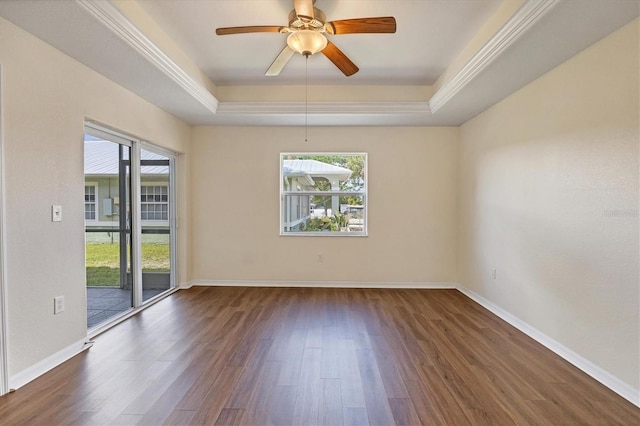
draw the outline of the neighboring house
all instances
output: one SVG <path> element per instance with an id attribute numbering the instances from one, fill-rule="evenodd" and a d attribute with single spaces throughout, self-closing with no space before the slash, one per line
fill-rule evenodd
<path id="1" fill-rule="evenodd" d="M 120 180 L 120 145 L 109 141 L 93 140 L 88 136 L 84 144 L 85 199 L 84 203 L 86 238 L 86 242 L 111 242 L 118 241 L 118 232 L 121 239 L 128 234 L 129 222 L 122 227 L 120 221 L 125 197 L 121 196 L 120 181 L 129 182 L 130 176 Z M 142 241 L 169 244 L 169 175 L 170 168 L 166 157 L 141 149 L 140 206 L 142 233 Z M 142 276 L 142 290 L 155 289 L 164 290 L 170 288 L 170 273 L 166 271 L 143 271 Z M 130 271 L 125 279 L 121 277 L 120 288 L 130 289 L 132 280 Z M 122 170 L 123 175 L 128 174 L 129 164 L 128 153 L 123 153 Z M 127 261 L 121 256 L 121 265 Z M 168 165 L 157 165 L 166 162 Z"/>
<path id="2" fill-rule="evenodd" d="M 100 228 L 117 226 L 121 209 L 121 201 L 119 185 L 119 161 L 118 144 L 102 141 L 85 141 L 84 163 L 85 181 L 85 221 L 87 228 Z M 152 227 L 165 228 L 169 226 L 169 166 L 144 166 L 144 160 L 167 160 L 164 156 L 142 150 L 141 185 L 140 189 L 142 226 L 146 228 Z"/>
<path id="3" fill-rule="evenodd" d="M 317 191 L 316 181 L 325 180 L 329 182 L 332 191 L 340 191 L 340 183 L 350 178 L 352 170 L 311 159 L 296 159 L 294 160 L 283 160 L 282 170 L 284 191 Z M 310 195 L 291 195 L 285 197 L 283 205 L 284 225 L 285 230 L 299 230 L 300 225 L 308 220 L 314 213 L 314 206 L 310 204 Z M 339 211 L 339 196 L 331 196 L 331 211 L 324 211 L 316 215 L 331 216 L 332 212 Z"/>

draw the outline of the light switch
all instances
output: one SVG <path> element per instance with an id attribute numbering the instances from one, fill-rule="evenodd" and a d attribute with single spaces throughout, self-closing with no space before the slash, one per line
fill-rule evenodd
<path id="1" fill-rule="evenodd" d="M 51 209 L 51 213 L 52 219 L 51 217 L 52 222 L 61 222 L 62 220 L 62 206 L 58 205 L 52 205 Z"/>
<path id="2" fill-rule="evenodd" d="M 65 310 L 64 296 L 56 296 L 58 297 L 54 297 L 54 315 L 56 315 L 61 313 Z"/>

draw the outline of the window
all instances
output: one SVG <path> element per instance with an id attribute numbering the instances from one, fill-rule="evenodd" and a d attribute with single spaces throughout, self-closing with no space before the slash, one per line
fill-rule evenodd
<path id="1" fill-rule="evenodd" d="M 367 153 L 281 153 L 280 158 L 280 235 L 349 236 L 367 236 L 367 209 L 366 205 Z"/>
<path id="2" fill-rule="evenodd" d="M 167 221 L 169 216 L 168 191 L 168 187 L 165 185 L 141 185 L 141 220 Z"/>
<path id="3" fill-rule="evenodd" d="M 84 203 L 85 219 L 87 221 L 97 221 L 97 205 L 96 201 L 97 197 L 97 184 L 85 184 L 85 199 Z"/>

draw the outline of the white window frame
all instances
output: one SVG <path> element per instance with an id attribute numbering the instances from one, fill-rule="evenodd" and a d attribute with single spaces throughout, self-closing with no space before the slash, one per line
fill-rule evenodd
<path id="1" fill-rule="evenodd" d="M 167 218 L 157 219 L 148 219 L 142 218 L 141 220 L 146 223 L 152 223 L 150 222 L 161 223 L 167 223 L 171 215 L 169 210 L 170 206 L 169 199 L 170 201 L 170 186 L 168 183 L 156 182 L 146 182 L 141 184 L 140 193 L 141 217 L 143 213 L 142 206 L 147 205 L 162 205 L 166 206 L 166 212 Z M 167 201 L 156 201 L 150 202 L 146 201 L 142 201 L 143 192 L 143 188 L 148 187 L 161 187 L 166 188 Z"/>
<path id="2" fill-rule="evenodd" d="M 85 203 L 84 201 L 85 209 L 85 222 L 97 223 L 100 217 L 99 202 L 99 193 L 98 195 L 99 186 L 97 182 L 85 182 Z M 95 196 L 94 204 L 95 208 L 95 219 L 86 219 L 86 207 L 87 203 L 86 198 L 86 187 L 93 187 Z"/>
<path id="3" fill-rule="evenodd" d="M 279 189 L 280 196 L 279 209 L 279 236 L 345 237 L 364 237 L 368 236 L 368 177 L 369 173 L 368 166 L 368 153 L 364 152 L 309 152 L 298 151 L 294 152 L 281 152 L 279 155 Z M 289 156 L 364 156 L 364 189 L 361 191 L 310 191 L 286 190 L 284 187 L 284 160 Z M 358 196 L 362 197 L 363 203 L 363 222 L 361 230 L 354 230 L 349 232 L 337 231 L 330 231 L 326 232 L 318 231 L 286 231 L 285 227 L 288 222 L 285 221 L 285 198 L 289 196 L 311 196 Z M 301 220 L 297 220 L 296 224 Z"/>

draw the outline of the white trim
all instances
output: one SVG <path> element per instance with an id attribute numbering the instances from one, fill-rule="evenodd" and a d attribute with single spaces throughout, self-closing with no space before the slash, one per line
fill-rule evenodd
<path id="1" fill-rule="evenodd" d="M 184 290 L 192 288 L 195 285 L 196 281 L 189 281 L 185 282 L 182 282 L 178 284 L 176 288 L 181 289 L 179 290 Z M 199 283 L 199 280 L 198 281 Z"/>
<path id="2" fill-rule="evenodd" d="M 517 317 L 474 292 L 460 285 L 456 288 L 465 295 L 508 323 L 513 326 L 575 366 L 616 393 L 640 408 L 640 390 L 634 388 L 616 377 L 602 368 L 593 363 Z"/>
<path id="3" fill-rule="evenodd" d="M 133 306 L 137 307 L 141 306 L 143 301 L 142 288 L 142 245 L 141 247 L 142 237 L 141 204 L 141 173 L 140 168 L 141 150 L 139 141 L 136 141 L 131 150 L 130 182 L 131 202 L 130 208 L 131 214 L 131 244 L 132 248 L 131 259 L 132 289 L 132 296 Z"/>
<path id="4" fill-rule="evenodd" d="M 208 110 L 215 114 L 218 107 L 218 100 L 205 88 L 190 76 L 177 64 L 151 41 L 112 4 L 108 2 L 96 0 L 76 0 L 76 2 L 94 16 L 114 34 L 127 43 L 154 66 L 170 78 Z"/>
<path id="5" fill-rule="evenodd" d="M 169 197 L 170 241 L 170 288 L 177 289 L 178 272 L 178 224 L 177 215 L 178 209 L 177 186 L 177 155 L 168 156 L 170 165 L 169 168 Z"/>
<path id="6" fill-rule="evenodd" d="M 0 63 L 0 395 L 6 394 L 9 390 L 8 372 L 7 327 L 8 321 L 7 296 L 6 251 L 6 232 L 5 213 L 4 163 L 3 124 L 2 93 L 2 84 L 3 80 L 2 75 L 2 66 Z"/>
<path id="7" fill-rule="evenodd" d="M 163 155 L 169 159 L 173 157 L 178 157 L 179 153 L 173 150 L 167 148 L 161 147 L 150 142 L 145 140 L 140 140 L 140 144 L 141 150 L 152 152 L 156 154 Z"/>
<path id="8" fill-rule="evenodd" d="M 513 16 L 471 59 L 471 60 L 436 92 L 429 101 L 430 110 L 434 113 L 460 92 L 464 87 L 483 71 L 497 58 L 518 39 L 520 35 L 532 28 L 537 22 L 542 17 L 558 3 L 556 0 L 528 0 Z"/>
<path id="9" fill-rule="evenodd" d="M 81 340 L 77 341 L 55 353 L 40 361 L 28 368 L 16 374 L 9 378 L 9 388 L 12 390 L 18 389 L 33 380 L 51 370 L 74 356 L 91 347 L 92 343 L 84 339 Z"/>
<path id="10" fill-rule="evenodd" d="M 275 115 L 300 115 L 306 112 L 310 115 L 322 114 L 333 115 L 339 115 L 380 114 L 385 115 L 416 114 L 425 115 L 431 113 L 429 103 L 424 101 L 417 102 L 309 102 L 305 107 L 305 102 L 220 102 L 217 111 L 217 115 L 260 115 L 264 114 Z"/>
<path id="11" fill-rule="evenodd" d="M 277 287 L 310 288 L 314 287 L 323 288 L 370 288 L 393 289 L 457 289 L 457 284 L 450 282 L 387 282 L 359 281 L 280 281 L 258 280 L 194 280 L 181 284 L 182 290 L 196 286 L 242 287 Z"/>
<path id="12" fill-rule="evenodd" d="M 132 147 L 133 142 L 139 142 L 139 139 L 133 136 L 115 130 L 90 120 L 86 119 L 84 123 L 84 132 L 92 136 L 100 138 L 107 141 L 127 146 L 128 147 Z"/>
<path id="13" fill-rule="evenodd" d="M 166 157 L 169 162 L 169 181 L 167 182 L 169 199 L 168 206 L 169 221 L 143 221 L 142 225 L 152 226 L 157 225 L 169 226 L 170 230 L 169 238 L 170 244 L 170 288 L 180 288 L 177 284 L 178 270 L 178 259 L 177 216 L 178 206 L 176 177 L 176 173 L 178 152 L 155 145 L 147 141 L 141 141 L 140 146 L 141 150 L 152 152 Z M 141 185 L 145 184 L 141 180 Z"/>

